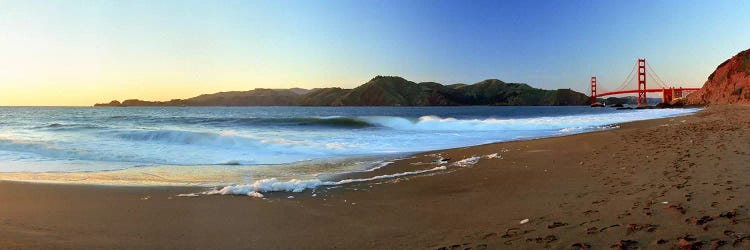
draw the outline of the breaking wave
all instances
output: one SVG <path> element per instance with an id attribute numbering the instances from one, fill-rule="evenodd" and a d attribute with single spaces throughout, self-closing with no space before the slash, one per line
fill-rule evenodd
<path id="1" fill-rule="evenodd" d="M 148 123 L 196 124 L 199 125 L 206 125 L 224 127 L 249 126 L 253 127 L 260 126 L 295 126 L 318 127 L 349 128 L 364 128 L 374 126 L 368 122 L 357 118 L 341 117 L 304 117 L 282 118 L 257 118 L 253 117 L 241 118 L 227 118 L 205 117 L 172 117 L 168 118 L 156 117 L 115 116 L 114 116 L 108 119 L 119 120 L 137 120 Z"/>
<path id="2" fill-rule="evenodd" d="M 277 126 L 284 127 L 314 127 L 336 129 L 384 128 L 388 129 L 418 131 L 497 131 L 540 130 L 585 129 L 617 123 L 637 120 L 658 118 L 694 112 L 695 110 L 681 109 L 674 110 L 640 110 L 636 112 L 622 112 L 607 114 L 596 114 L 540 117 L 518 118 L 478 118 L 474 119 L 433 116 L 410 117 L 388 116 L 360 116 L 346 117 L 342 116 L 322 117 L 263 118 L 252 117 L 242 118 L 196 117 L 174 117 L 164 118 L 125 116 L 113 116 L 112 119 L 138 120 L 147 123 L 161 124 L 168 123 L 183 125 L 187 124 L 226 128 L 239 127 L 252 127 L 265 128 Z"/>
<path id="3" fill-rule="evenodd" d="M 35 112 L 43 109 L 33 109 L 22 116 L 14 113 L 18 109 L 0 110 L 0 117 L 4 117 L 0 132 L 0 171 L 41 171 L 33 167 L 25 168 L 19 162 L 59 166 L 60 171 L 78 171 L 82 161 L 90 161 L 93 169 L 111 169 L 111 165 L 129 167 L 165 165 L 196 166 L 208 165 L 231 168 L 247 165 L 276 165 L 323 159 L 402 154 L 504 141 L 554 136 L 613 128 L 612 124 L 695 113 L 696 109 L 672 109 L 619 111 L 587 108 L 546 108 L 556 112 L 542 112 L 535 108 L 486 108 L 267 108 L 222 109 L 218 108 L 155 109 L 57 109 L 44 112 Z M 268 169 L 264 177 L 285 176 Z M 507 111 L 517 112 L 514 116 L 502 113 Z M 289 170 L 292 175 L 301 171 Z"/>
<path id="4" fill-rule="evenodd" d="M 375 176 L 367 178 L 350 179 L 346 179 L 338 181 L 322 181 L 318 179 L 302 180 L 294 179 L 287 181 L 281 181 L 275 178 L 263 179 L 250 184 L 241 184 L 226 186 L 220 189 L 212 190 L 199 193 L 187 194 L 183 194 L 180 196 L 212 195 L 216 194 L 229 195 L 245 195 L 257 197 L 259 193 L 266 192 L 278 192 L 282 191 L 289 192 L 301 192 L 305 190 L 323 186 L 333 186 L 352 183 L 365 182 L 384 179 L 388 179 L 412 175 L 422 174 L 435 171 L 446 170 L 447 166 L 440 166 L 429 169 L 412 171 L 393 174 Z"/>
<path id="5" fill-rule="evenodd" d="M 52 123 L 45 126 L 39 126 L 34 128 L 38 129 L 42 129 L 54 131 L 78 130 L 97 129 L 101 129 L 106 128 L 105 126 L 90 124 L 83 124 L 71 123 L 73 124 L 65 123 Z"/>

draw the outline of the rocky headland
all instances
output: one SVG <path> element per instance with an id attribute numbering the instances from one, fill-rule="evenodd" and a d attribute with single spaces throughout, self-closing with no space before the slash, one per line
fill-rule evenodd
<path id="1" fill-rule="evenodd" d="M 720 64 L 712 74 L 708 76 L 707 80 L 699 91 L 693 93 L 688 96 L 686 102 L 691 105 L 724 104 L 750 104 L 750 49 L 738 53 L 738 54 Z"/>

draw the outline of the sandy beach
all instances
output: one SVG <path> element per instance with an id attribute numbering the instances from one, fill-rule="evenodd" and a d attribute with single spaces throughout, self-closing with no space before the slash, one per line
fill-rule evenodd
<path id="1" fill-rule="evenodd" d="M 0 248 L 20 249 L 41 248 L 116 248 L 285 249 L 345 249 L 364 248 L 387 249 L 604 249 L 609 248 L 688 249 L 692 247 L 749 249 L 750 239 L 750 106 L 712 106 L 694 115 L 621 124 L 617 129 L 553 138 L 492 144 L 418 154 L 375 171 L 347 178 L 357 178 L 433 168 L 435 159 L 449 159 L 447 170 L 392 179 L 355 183 L 331 189 L 326 188 L 298 193 L 272 193 L 261 199 L 244 196 L 215 195 L 194 197 L 177 197 L 181 194 L 204 191 L 204 188 L 166 187 L 128 187 L 0 182 Z M 456 161 L 482 156 L 477 163 L 461 167 Z"/>

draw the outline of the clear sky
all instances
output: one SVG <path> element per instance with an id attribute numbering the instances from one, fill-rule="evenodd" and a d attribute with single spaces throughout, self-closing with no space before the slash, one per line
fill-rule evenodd
<path id="1" fill-rule="evenodd" d="M 472 83 L 491 78 L 512 82 L 525 82 L 540 88 L 570 88 L 587 93 L 589 76 L 597 75 L 602 84 L 615 87 L 626 77 L 638 57 L 645 57 L 664 80 L 683 86 L 700 86 L 717 65 L 750 45 L 750 5 L 745 1 L 510 1 L 365 1 L 361 0 L 311 1 L 0 1 L 0 105 L 83 105 L 131 98 L 165 100 L 221 91 L 297 87 L 354 87 L 377 75 L 397 75 L 416 82 Z"/>

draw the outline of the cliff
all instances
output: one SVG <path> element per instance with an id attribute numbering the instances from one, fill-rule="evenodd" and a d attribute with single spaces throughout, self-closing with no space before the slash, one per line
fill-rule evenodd
<path id="1" fill-rule="evenodd" d="M 712 74 L 708 78 L 701 89 L 687 96 L 687 104 L 694 105 L 717 104 L 750 104 L 750 49 L 739 53 L 731 58 L 720 64 Z"/>
<path id="2" fill-rule="evenodd" d="M 588 97 L 584 94 L 567 89 L 553 90 L 538 89 L 522 83 L 508 83 L 495 79 L 491 79 L 469 85 L 463 84 L 443 85 L 439 83 L 431 82 L 416 83 L 397 76 L 378 76 L 365 83 L 353 89 L 327 88 L 308 90 L 296 88 L 292 89 L 256 89 L 248 91 L 235 91 L 206 94 L 184 100 L 179 99 L 163 102 L 144 101 L 133 99 L 121 102 L 113 101 L 109 103 L 98 104 L 94 106 L 447 106 L 470 105 L 587 105 Z"/>

